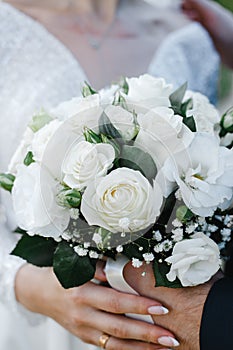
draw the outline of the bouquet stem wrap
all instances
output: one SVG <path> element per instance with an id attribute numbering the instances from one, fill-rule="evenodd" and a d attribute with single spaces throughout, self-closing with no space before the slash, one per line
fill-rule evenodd
<path id="1" fill-rule="evenodd" d="M 106 266 L 105 268 L 105 272 L 108 282 L 112 288 L 121 292 L 137 295 L 139 295 L 126 281 L 124 277 L 124 268 L 129 261 L 125 256 L 121 255 L 119 255 L 116 260 L 110 259 L 107 260 Z M 132 314 L 125 315 L 134 319 L 154 324 L 152 317 L 148 315 Z"/>

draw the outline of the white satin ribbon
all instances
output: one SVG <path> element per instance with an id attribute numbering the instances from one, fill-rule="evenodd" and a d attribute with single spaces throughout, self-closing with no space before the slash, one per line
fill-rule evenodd
<path id="1" fill-rule="evenodd" d="M 105 269 L 105 272 L 108 282 L 111 286 L 113 288 L 121 292 L 137 295 L 140 295 L 125 281 L 123 273 L 125 265 L 130 261 L 124 256 L 122 255 L 118 255 L 116 261 L 112 259 L 108 258 Z M 132 318 L 150 323 L 154 323 L 152 317 L 148 315 L 132 314 L 126 314 L 127 316 Z"/>

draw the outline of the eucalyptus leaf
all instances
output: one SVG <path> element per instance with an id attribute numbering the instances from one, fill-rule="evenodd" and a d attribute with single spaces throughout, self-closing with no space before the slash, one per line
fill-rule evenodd
<path id="1" fill-rule="evenodd" d="M 182 288 L 182 286 L 181 282 L 177 279 L 173 282 L 170 282 L 167 278 L 166 276 L 170 270 L 170 268 L 165 262 L 161 263 L 159 263 L 155 260 L 154 259 L 153 265 L 153 269 L 156 283 L 155 286 L 158 287 L 180 288 Z"/>
<path id="2" fill-rule="evenodd" d="M 186 82 L 181 86 L 169 96 L 170 101 L 172 108 L 174 108 L 176 111 L 181 109 L 183 99 L 185 95 L 185 93 L 187 89 L 187 82 Z"/>
<path id="3" fill-rule="evenodd" d="M 39 236 L 29 236 L 28 234 L 24 234 L 15 247 L 11 254 L 12 255 L 18 256 L 24 259 L 28 262 L 34 265 L 41 267 L 52 266 L 53 264 L 53 255 L 55 250 L 57 246 L 57 242 L 55 242 L 52 238 L 48 238 Z"/>
<path id="4" fill-rule="evenodd" d="M 140 149 L 135 146 L 124 145 L 123 144 L 121 153 L 119 159 L 119 167 L 126 167 L 131 168 L 131 169 L 140 171 L 149 181 L 155 178 L 155 177 L 157 173 L 157 169 L 153 159 L 150 155 L 151 154 L 147 153 Z"/>
<path id="5" fill-rule="evenodd" d="M 176 199 L 175 194 L 176 191 L 173 191 L 168 197 L 165 202 L 164 205 L 162 212 L 159 217 L 157 221 L 158 224 L 162 225 L 166 225 L 168 222 L 171 216 L 171 215 L 176 203 Z"/>
<path id="6" fill-rule="evenodd" d="M 103 112 L 99 119 L 99 129 L 100 133 L 110 137 L 110 138 L 117 139 L 118 139 L 119 142 L 122 138 L 120 133 L 119 132 L 111 122 L 109 118 L 106 114 L 107 113 Z"/>
<path id="7" fill-rule="evenodd" d="M 192 132 L 196 132 L 197 131 L 196 128 L 196 124 L 193 116 L 189 116 L 191 117 L 185 117 L 183 118 L 183 122 Z"/>
<path id="8" fill-rule="evenodd" d="M 11 192 L 14 184 L 15 178 L 15 176 L 11 174 L 4 173 L 0 173 L 0 187 L 7 191 Z"/>
<path id="9" fill-rule="evenodd" d="M 63 287 L 67 289 L 79 286 L 91 280 L 94 276 L 96 268 L 96 264 L 97 260 L 90 259 L 89 256 L 79 256 L 74 250 L 68 243 L 63 241 L 59 243 L 54 255 L 54 259 L 53 264 L 54 272 Z"/>

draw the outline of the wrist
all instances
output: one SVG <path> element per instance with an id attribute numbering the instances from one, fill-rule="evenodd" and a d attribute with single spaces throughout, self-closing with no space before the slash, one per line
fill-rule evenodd
<path id="1" fill-rule="evenodd" d="M 30 264 L 24 264 L 18 271 L 15 280 L 15 292 L 16 300 L 27 309 L 30 311 L 48 316 L 50 316 L 51 311 L 48 307 L 50 304 L 51 293 L 51 289 L 54 283 L 54 279 L 53 272 L 51 268 L 42 268 L 34 266 Z M 56 297 L 56 293 L 54 293 L 54 297 Z"/>

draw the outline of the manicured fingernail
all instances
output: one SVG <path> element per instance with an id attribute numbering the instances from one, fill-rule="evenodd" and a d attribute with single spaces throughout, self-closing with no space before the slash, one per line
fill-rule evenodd
<path id="1" fill-rule="evenodd" d="M 165 346 L 169 346 L 176 347 L 180 345 L 180 344 L 176 339 L 169 336 L 165 336 L 158 338 L 158 343 Z"/>
<path id="2" fill-rule="evenodd" d="M 148 308 L 148 313 L 154 315 L 164 315 L 170 312 L 169 311 L 167 308 L 166 308 L 162 306 L 152 306 Z"/>

